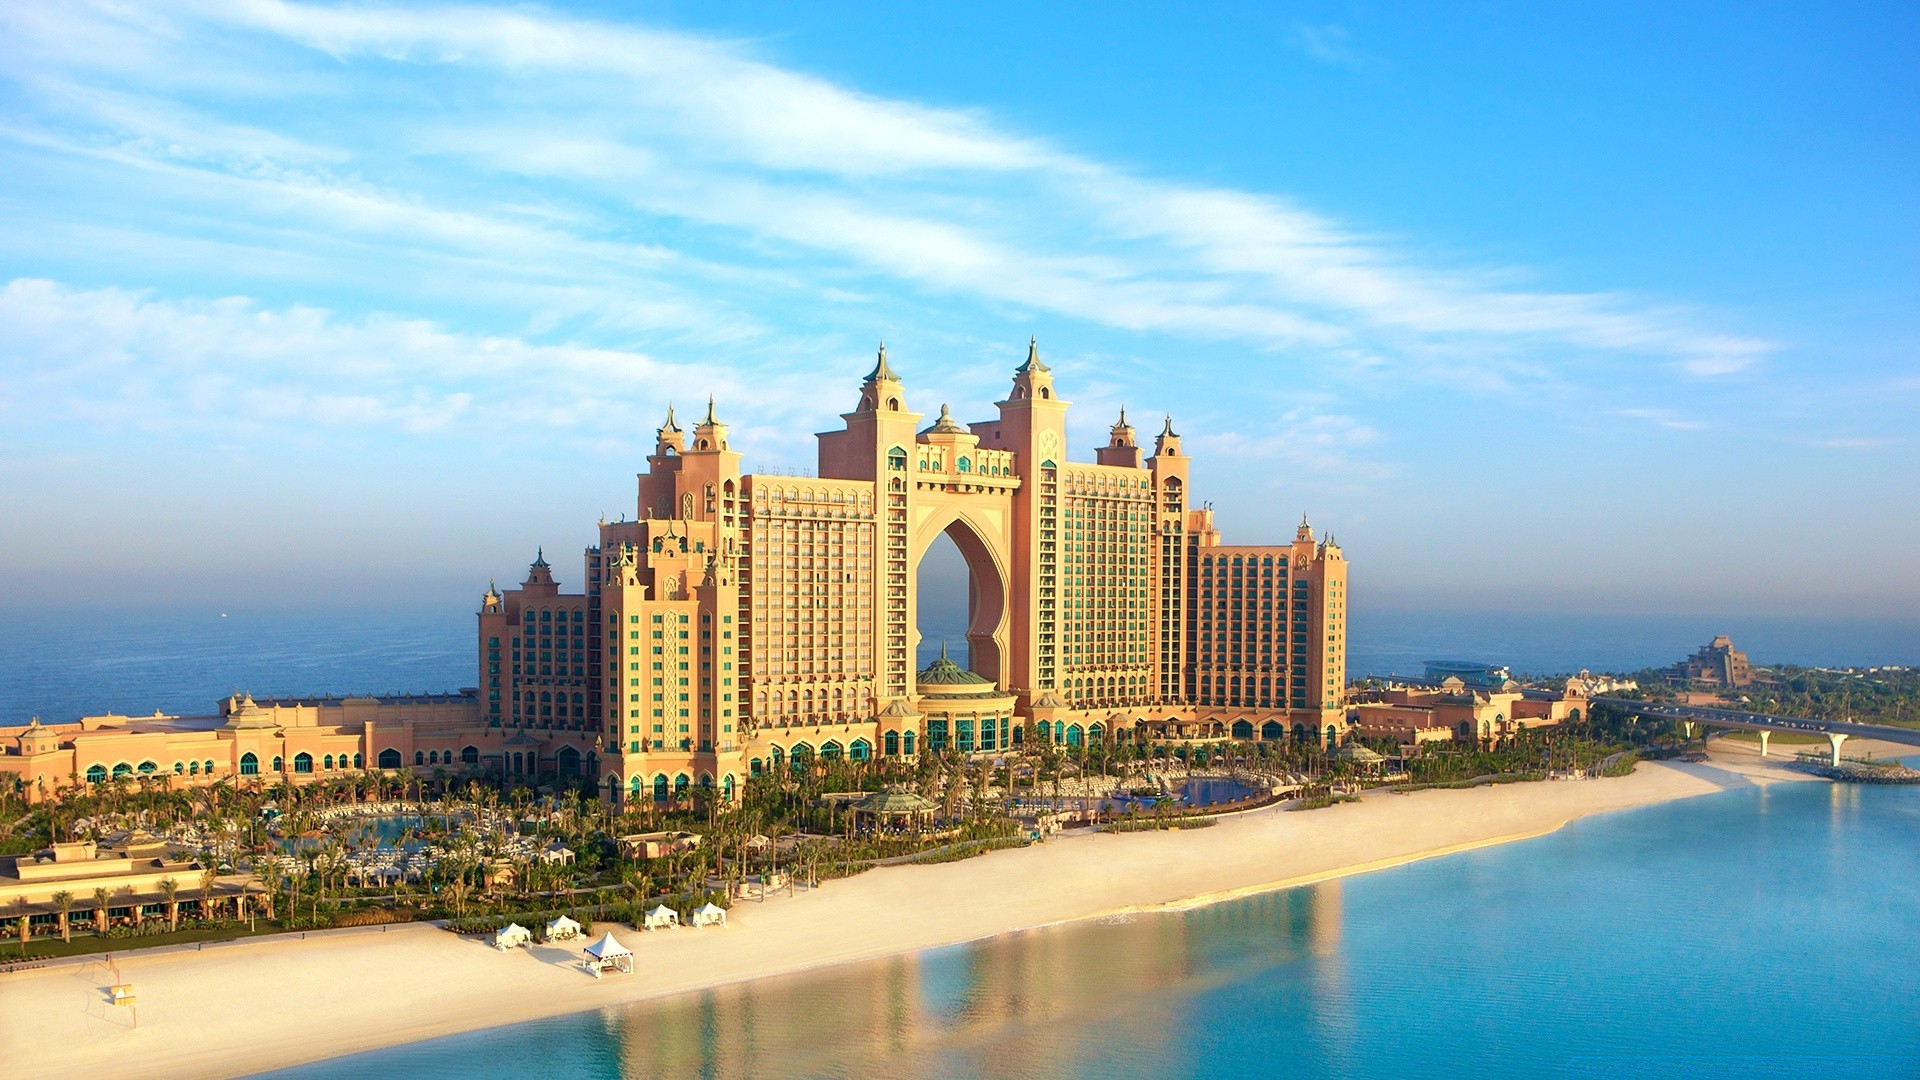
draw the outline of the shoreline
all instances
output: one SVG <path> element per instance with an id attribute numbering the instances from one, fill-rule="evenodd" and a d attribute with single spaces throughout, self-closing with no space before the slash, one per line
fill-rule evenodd
<path id="1" fill-rule="evenodd" d="M 952 863 L 885 867 L 790 897 L 736 903 L 725 930 L 614 931 L 635 953 L 635 973 L 594 980 L 573 966 L 585 941 L 500 954 L 482 943 L 422 924 L 312 939 L 249 938 L 197 953 L 118 954 L 121 972 L 139 996 L 139 1030 L 127 1009 L 105 1003 L 106 966 L 99 962 L 0 975 L 0 1057 L 17 1077 L 64 1076 L 110 1068 L 156 1077 L 246 1075 L 446 1036 L 1125 914 L 1171 913 L 1547 835 L 1580 818 L 1709 794 L 1751 782 L 1820 781 L 1751 755 L 1717 753 L 1707 765 L 1644 763 L 1630 777 L 1372 794 L 1357 802 L 1300 813 L 1268 808 L 1223 817 L 1213 829 L 1115 834 L 1084 833 Z"/>

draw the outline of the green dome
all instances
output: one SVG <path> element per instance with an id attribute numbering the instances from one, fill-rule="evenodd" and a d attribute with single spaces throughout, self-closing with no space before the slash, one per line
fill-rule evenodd
<path id="1" fill-rule="evenodd" d="M 922 685 L 968 686 L 991 685 L 991 680 L 962 668 L 947 657 L 943 649 L 942 655 L 917 675 L 917 682 Z"/>

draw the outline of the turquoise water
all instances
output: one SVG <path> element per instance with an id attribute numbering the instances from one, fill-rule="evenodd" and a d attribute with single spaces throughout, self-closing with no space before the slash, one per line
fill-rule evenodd
<path id="1" fill-rule="evenodd" d="M 1920 1076 L 1920 789 L 1797 783 L 1740 787 L 1718 795 L 1580 821 L 1549 837 L 1188 912 L 1055 928 L 853 967 L 443 1039 L 274 1074 L 289 1080 L 355 1080 L 378 1077 L 1018 1077 L 1705 1077 Z"/>

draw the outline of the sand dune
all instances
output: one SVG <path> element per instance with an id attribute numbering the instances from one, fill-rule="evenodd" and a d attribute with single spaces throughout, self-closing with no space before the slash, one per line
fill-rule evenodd
<path id="1" fill-rule="evenodd" d="M 1169 909 L 1296 885 L 1544 834 L 1582 816 L 1709 793 L 1737 777 L 1714 768 L 1642 765 L 1631 778 L 1373 795 L 1359 803 L 1302 813 L 1263 810 L 1223 819 L 1213 828 L 1180 832 L 1071 835 L 1040 845 L 955 863 L 882 869 L 794 896 L 739 904 L 727 929 L 615 933 L 636 952 L 636 972 L 596 981 L 576 968 L 578 948 L 542 947 L 505 954 L 426 925 L 237 942 L 197 952 L 123 956 L 119 968 L 138 993 L 138 1030 L 128 1009 L 106 1004 L 104 964 L 0 975 L 0 1059 L 9 1078 L 126 1074 L 154 1078 L 238 1075 L 438 1036 L 1126 911 Z"/>

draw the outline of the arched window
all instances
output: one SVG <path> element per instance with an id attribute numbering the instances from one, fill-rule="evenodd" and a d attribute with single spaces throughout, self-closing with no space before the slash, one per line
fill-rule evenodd
<path id="1" fill-rule="evenodd" d="M 460 760 L 464 763 L 470 765 L 478 764 L 480 756 L 477 747 L 469 745 L 462 748 L 460 752 Z"/>
<path id="2" fill-rule="evenodd" d="M 108 779 L 108 773 L 106 767 L 96 763 L 86 770 L 86 779 L 88 783 L 96 784 L 103 783 Z"/>
<path id="3" fill-rule="evenodd" d="M 900 751 L 900 737 L 898 731 L 888 731 L 884 737 L 884 751 L 886 756 L 897 756 Z"/>
<path id="4" fill-rule="evenodd" d="M 915 753 L 916 737 L 916 733 L 912 731 L 906 731 L 902 736 L 903 756 L 913 756 Z"/>
<path id="5" fill-rule="evenodd" d="M 214 773 L 215 769 L 215 764 L 213 760 L 209 759 L 204 762 L 203 768 L 205 773 L 210 775 Z"/>
<path id="6" fill-rule="evenodd" d="M 150 775 L 155 773 L 159 770 L 157 763 L 151 760 L 147 760 L 142 762 L 138 767 L 138 772 L 143 775 Z"/>
<path id="7" fill-rule="evenodd" d="M 314 760 L 310 753 L 303 751 L 295 755 L 293 763 L 295 773 L 313 773 Z"/>
<path id="8" fill-rule="evenodd" d="M 721 787 L 721 794 L 723 801 L 730 803 L 733 801 L 735 792 L 735 780 L 732 774 L 727 774 L 722 778 Z"/>
<path id="9" fill-rule="evenodd" d="M 128 763 L 122 762 L 116 764 L 112 770 L 112 779 L 119 780 L 130 777 L 133 773 L 133 767 Z"/>
<path id="10" fill-rule="evenodd" d="M 416 750 L 414 756 L 414 764 L 417 766 L 423 766 L 427 763 L 424 752 Z"/>
<path id="11" fill-rule="evenodd" d="M 669 779 L 663 774 L 657 774 L 653 780 L 653 797 L 656 802 L 664 803 L 668 800 L 669 786 Z"/>
<path id="12" fill-rule="evenodd" d="M 240 760 L 240 774 L 245 775 L 257 775 L 259 771 L 259 761 L 255 754 L 250 751 L 243 754 Z"/>
<path id="13" fill-rule="evenodd" d="M 387 748 L 379 752 L 377 759 L 378 766 L 383 769 L 397 769 L 402 767 L 402 755 L 397 749 Z"/>
<path id="14" fill-rule="evenodd" d="M 323 769 L 327 771 L 332 771 L 334 766 L 334 759 L 332 754 L 326 754 L 323 759 Z"/>
<path id="15" fill-rule="evenodd" d="M 200 771 L 200 764 L 197 760 L 187 763 L 187 773 L 191 776 L 197 776 Z"/>
<path id="16" fill-rule="evenodd" d="M 355 769 L 363 769 L 363 756 L 359 753 L 355 753 L 352 757 L 352 767 Z M 344 764 L 344 755 L 343 757 L 343 766 Z"/>
<path id="17" fill-rule="evenodd" d="M 688 793 L 690 785 L 690 778 L 683 773 L 674 778 L 674 796 L 677 801 L 684 800 Z"/>
<path id="18" fill-rule="evenodd" d="M 176 761 L 174 768 L 175 775 L 185 775 L 185 766 L 183 762 Z"/>
<path id="19" fill-rule="evenodd" d="M 271 769 L 276 774 L 284 773 L 284 759 L 277 755 L 272 758 L 271 765 Z"/>

